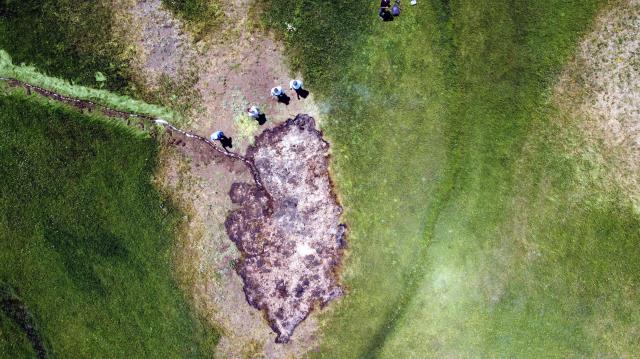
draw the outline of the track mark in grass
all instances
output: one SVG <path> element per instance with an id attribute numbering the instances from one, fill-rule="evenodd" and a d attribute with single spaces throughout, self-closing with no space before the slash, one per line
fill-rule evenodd
<path id="1" fill-rule="evenodd" d="M 39 359 L 45 359 L 54 357 L 50 353 L 48 345 L 39 328 L 37 321 L 20 298 L 16 294 L 14 289 L 6 283 L 0 281 L 0 307 L 7 317 L 14 321 L 27 337 Z M 15 333 L 6 333 L 9 335 L 15 335 Z"/>

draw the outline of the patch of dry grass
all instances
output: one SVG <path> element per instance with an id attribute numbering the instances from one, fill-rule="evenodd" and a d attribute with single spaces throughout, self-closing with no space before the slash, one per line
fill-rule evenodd
<path id="1" fill-rule="evenodd" d="M 594 188 L 600 193 L 623 192 L 634 204 L 636 208 L 640 208 L 640 0 L 627 0 L 621 2 L 604 13 L 596 23 L 592 32 L 580 43 L 579 52 L 564 73 L 556 89 L 555 99 L 561 114 L 555 124 L 561 129 L 563 146 L 571 157 L 578 160 L 578 176 L 582 186 Z"/>

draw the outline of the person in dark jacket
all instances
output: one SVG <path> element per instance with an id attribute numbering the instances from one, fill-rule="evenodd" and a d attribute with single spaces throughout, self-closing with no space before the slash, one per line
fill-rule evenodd
<path id="1" fill-rule="evenodd" d="M 379 17 L 384 21 L 391 21 L 393 20 L 393 16 L 389 10 L 389 9 L 391 5 L 391 0 L 381 0 L 379 12 Z"/>

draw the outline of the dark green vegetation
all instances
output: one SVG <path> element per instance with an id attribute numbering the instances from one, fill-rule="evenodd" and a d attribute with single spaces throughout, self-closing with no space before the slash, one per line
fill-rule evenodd
<path id="1" fill-rule="evenodd" d="M 574 185 L 574 163 L 554 145 L 553 121 L 556 112 L 549 102 L 552 84 L 605 1 L 421 1 L 417 7 L 405 6 L 402 16 L 393 22 L 383 23 L 376 18 L 376 3 L 355 1 L 333 2 L 303 0 L 272 0 L 264 4 L 266 24 L 280 30 L 289 22 L 299 30 L 283 34 L 294 60 L 326 110 L 324 129 L 333 141 L 335 173 L 350 227 L 350 253 L 342 273 L 350 294 L 325 317 L 323 357 L 511 357 L 632 356 L 640 350 L 636 339 L 640 313 L 640 220 L 614 189 L 597 203 Z"/>
<path id="2" fill-rule="evenodd" d="M 103 87 L 123 93 L 135 93 L 132 83 L 133 76 L 128 66 L 126 45 L 114 41 L 112 2 L 103 0 L 93 1 L 51 0 L 0 0 L 0 48 L 9 52 L 16 64 L 25 63 L 34 65 L 45 73 L 70 80 L 80 84 L 97 87 Z M 100 76 L 97 71 L 104 75 L 104 80 Z"/>
<path id="3" fill-rule="evenodd" d="M 13 358 L 32 357 L 45 358 L 49 357 L 47 348 L 36 321 L 12 288 L 4 282 L 0 282 L 0 351 L 6 358 Z"/>
<path id="4" fill-rule="evenodd" d="M 217 0 L 163 0 L 164 5 L 173 11 L 185 20 L 190 27 L 190 29 L 194 36 L 196 41 L 200 39 L 204 36 L 212 33 L 218 26 L 223 18 L 224 14 L 220 4 Z"/>
<path id="5" fill-rule="evenodd" d="M 173 243 L 179 216 L 170 203 L 160 196 L 150 182 L 156 165 L 157 144 L 154 139 L 100 118 L 83 115 L 75 111 L 18 94 L 0 95 L 0 257 L 0 280 L 13 288 L 38 322 L 42 334 L 50 345 L 54 357 L 158 357 L 209 357 L 217 341 L 217 334 L 195 317 L 173 277 Z M 0 319 L 0 348 L 7 357 L 31 351 L 25 334 L 4 314 Z"/>

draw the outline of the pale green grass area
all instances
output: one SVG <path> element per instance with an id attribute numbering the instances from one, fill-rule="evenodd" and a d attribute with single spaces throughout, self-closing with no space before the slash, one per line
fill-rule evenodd
<path id="1" fill-rule="evenodd" d="M 173 111 L 160 106 L 149 104 L 139 100 L 126 96 L 119 95 L 109 91 L 91 88 L 70 83 L 62 79 L 46 75 L 40 72 L 34 66 L 20 65 L 13 64 L 10 55 L 5 51 L 0 48 L 0 77 L 14 78 L 46 89 L 63 95 L 85 100 L 89 100 L 121 111 L 145 114 L 155 117 L 160 117 L 174 123 L 179 124 L 185 122 L 184 118 Z"/>
<path id="2" fill-rule="evenodd" d="M 315 48 L 337 31 L 349 31 L 338 14 L 355 13 L 365 4 L 350 1 L 334 12 L 313 1 L 277 2 L 268 20 L 307 24 L 308 28 L 284 35 L 308 75 L 307 82 L 327 110 L 324 130 L 333 142 L 335 178 L 346 209 L 345 219 L 350 226 L 349 249 L 342 274 L 349 294 L 322 317 L 324 343 L 318 357 L 332 358 L 553 357 L 633 356 L 640 352 L 637 342 L 640 291 L 640 221 L 627 202 L 620 201 L 615 189 L 598 195 L 605 199 L 597 202 L 583 201 L 590 196 L 576 186 L 575 171 L 577 165 L 561 152 L 553 132 L 545 129 L 557 111 L 548 104 L 552 85 L 604 1 L 422 1 L 418 7 L 406 6 L 400 18 L 388 24 L 375 20 L 375 5 L 371 5 L 371 22 L 355 30 L 368 34 L 343 35 L 345 44 L 354 39 L 351 58 L 323 58 L 323 51 Z M 340 54 L 342 43 L 333 41 L 331 50 Z"/>
<path id="3" fill-rule="evenodd" d="M 415 263 L 422 261 L 426 248 L 425 231 L 431 230 L 434 214 L 428 210 L 436 206 L 440 196 L 438 185 L 445 180 L 446 148 L 444 128 L 447 111 L 445 104 L 446 89 L 438 56 L 415 45 L 415 39 L 410 36 L 399 36 L 392 39 L 385 37 L 370 39 L 366 48 L 375 54 L 349 71 L 349 78 L 357 78 L 351 83 L 349 103 L 333 103 L 333 107 L 349 106 L 342 116 L 331 117 L 327 132 L 334 140 L 337 182 L 347 207 L 346 217 L 350 226 L 348 259 L 345 264 L 344 278 L 349 294 L 337 307 L 327 332 L 338 330 L 348 337 L 349 346 L 341 345 L 345 337 L 329 335 L 324 345 L 335 350 L 331 355 L 342 356 L 364 350 L 375 340 L 381 340 L 380 330 L 396 315 L 411 294 L 407 289 L 419 274 L 415 268 Z M 425 36 L 420 40 L 425 47 L 434 46 L 439 40 L 434 25 L 427 22 L 419 26 L 412 22 L 396 22 L 394 27 L 410 33 L 418 31 Z M 362 152 L 354 151 L 352 147 L 368 149 Z M 398 71 L 408 67 L 414 71 Z M 340 132 L 333 130 L 334 126 L 340 128 Z"/>

